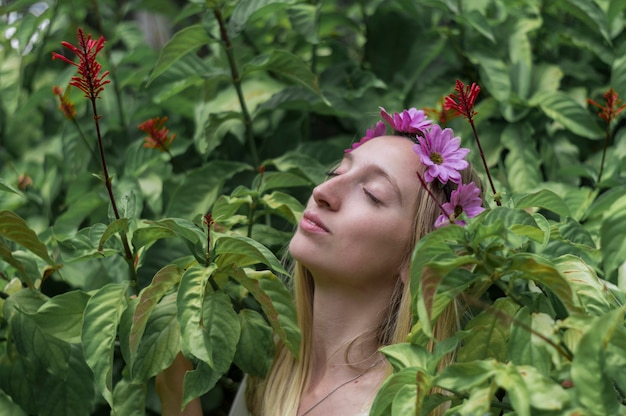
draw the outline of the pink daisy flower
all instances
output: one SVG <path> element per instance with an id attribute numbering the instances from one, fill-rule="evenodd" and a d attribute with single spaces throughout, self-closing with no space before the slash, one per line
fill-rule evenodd
<path id="1" fill-rule="evenodd" d="M 457 219 L 463 214 L 468 218 L 472 218 L 484 211 L 482 205 L 482 201 L 480 197 L 480 189 L 472 182 L 465 184 L 459 184 L 458 188 L 451 193 L 450 202 L 445 203 L 441 206 L 445 210 L 445 214 L 440 215 L 435 222 L 435 228 L 451 224 L 451 215 L 455 223 L 462 226 L 465 225 L 465 221 Z"/>
<path id="2" fill-rule="evenodd" d="M 383 122 L 379 121 L 374 127 L 366 130 L 366 135 L 361 138 L 359 142 L 353 143 L 349 149 L 345 149 L 345 152 L 348 153 L 357 148 L 364 143 L 376 137 L 385 135 L 386 131 L 386 127 Z"/>
<path id="3" fill-rule="evenodd" d="M 403 110 L 402 113 L 394 113 L 392 117 L 383 107 L 380 107 L 380 113 L 383 118 L 396 132 L 401 133 L 417 134 L 424 133 L 432 124 L 432 120 L 428 119 L 424 111 L 411 108 L 407 110 Z"/>
<path id="4" fill-rule="evenodd" d="M 413 149 L 420 157 L 421 161 L 427 168 L 424 174 L 424 178 L 427 182 L 431 182 L 437 178 L 443 185 L 449 180 L 456 183 L 461 183 L 461 178 L 460 171 L 468 167 L 468 162 L 464 159 L 470 150 L 465 148 L 460 148 L 460 137 L 453 137 L 453 131 L 449 128 L 442 130 L 439 125 L 435 124 L 425 133 L 425 137 L 418 136 L 418 144 L 414 145 Z"/>

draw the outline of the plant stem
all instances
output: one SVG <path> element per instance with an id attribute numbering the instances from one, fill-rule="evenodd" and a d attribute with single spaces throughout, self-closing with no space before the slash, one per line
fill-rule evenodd
<path id="1" fill-rule="evenodd" d="M 259 159 L 255 141 L 254 140 L 252 128 L 252 120 L 248 110 L 242 88 L 241 78 L 237 66 L 231 42 L 227 32 L 221 12 L 217 7 L 213 11 L 219 25 L 221 38 L 224 44 L 226 54 L 228 59 L 233 85 L 235 87 L 241 108 L 245 131 L 246 141 L 249 147 L 250 154 L 254 166 L 259 166 Z"/>
<path id="2" fill-rule="evenodd" d="M 486 160 L 479 138 L 474 122 L 473 117 L 468 117 L 468 120 L 472 129 L 476 143 L 478 147 L 479 151 L 490 186 L 493 193 L 495 202 L 496 202 L 497 206 L 501 206 L 501 202 L 500 198 L 497 194 Z"/>
<path id="3" fill-rule="evenodd" d="M 452 214 L 448 214 L 441 203 L 435 196 L 432 192 L 428 187 L 425 181 L 422 177 L 422 175 L 418 172 L 416 172 L 418 178 L 421 183 L 422 187 L 426 190 L 429 195 L 438 206 L 440 209 L 443 215 L 448 217 L 452 223 L 456 222 L 455 221 Z"/>
<path id="4" fill-rule="evenodd" d="M 96 97 L 89 98 L 91 99 L 94 121 L 96 127 L 97 139 L 103 173 L 105 180 L 105 186 L 107 190 L 115 218 L 120 220 L 120 215 L 117 206 L 111 183 L 111 179 L 109 175 L 103 145 L 99 123 L 99 117 L 97 112 Z M 124 249 L 125 254 L 125 258 L 129 266 L 131 287 L 137 292 L 138 285 L 137 278 L 134 266 L 133 255 L 131 251 L 127 236 L 124 231 L 120 231 L 120 235 Z"/>
<path id="5" fill-rule="evenodd" d="M 600 183 L 602 178 L 605 161 L 606 151 L 609 144 L 611 133 L 610 125 L 610 121 L 608 122 L 607 123 L 606 130 L 605 139 L 601 161 L 601 162 L 597 181 L 598 187 Z"/>

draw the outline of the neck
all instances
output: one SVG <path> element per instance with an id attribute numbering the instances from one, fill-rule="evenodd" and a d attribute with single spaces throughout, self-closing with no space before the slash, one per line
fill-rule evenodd
<path id="1" fill-rule="evenodd" d="M 309 385 L 314 386 L 321 380 L 327 377 L 342 379 L 365 370 L 382 358 L 377 351 L 380 346 L 377 339 L 376 334 L 380 322 L 387 310 L 393 287 L 380 287 L 370 291 L 360 291 L 352 287 L 343 290 L 336 287 L 327 287 L 323 285 L 317 285 L 315 291 L 313 309 L 312 358 Z"/>

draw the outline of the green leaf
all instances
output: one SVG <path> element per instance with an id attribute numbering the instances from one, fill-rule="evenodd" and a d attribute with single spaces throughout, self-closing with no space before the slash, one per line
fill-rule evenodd
<path id="1" fill-rule="evenodd" d="M 492 358 L 501 361 L 506 361 L 507 346 L 510 330 L 509 320 L 515 315 L 518 308 L 511 300 L 505 297 L 497 299 L 494 304 L 468 322 L 465 328 L 467 330 L 471 330 L 458 352 L 457 359 L 460 362 L 469 362 L 475 360 L 482 360 Z"/>
<path id="2" fill-rule="evenodd" d="M 288 194 L 277 191 L 264 195 L 261 200 L 270 210 L 270 212 L 274 212 L 280 215 L 294 225 L 298 223 L 304 210 L 304 207 L 300 201 Z"/>
<path id="3" fill-rule="evenodd" d="M 57 295 L 49 300 L 39 308 L 36 314 L 32 315 L 33 320 L 47 333 L 68 343 L 79 343 L 82 329 L 83 314 L 90 296 L 81 291 L 76 290 Z"/>
<path id="4" fill-rule="evenodd" d="M 244 66 L 242 76 L 244 78 L 253 72 L 262 70 L 269 71 L 278 76 L 289 80 L 308 89 L 316 94 L 320 94 L 317 76 L 311 71 L 309 65 L 304 62 L 300 57 L 285 50 L 273 49 L 269 55 L 261 55 L 256 57 Z"/>
<path id="5" fill-rule="evenodd" d="M 523 192 L 534 190 L 542 181 L 540 170 L 541 159 L 536 149 L 532 136 L 532 131 L 529 125 L 524 123 L 518 124 L 510 124 L 506 126 L 502 134 L 502 141 L 504 145 L 509 151 L 505 158 L 505 162 L 508 182 L 513 192 Z"/>
<path id="6" fill-rule="evenodd" d="M 624 306 L 594 320 L 594 323 L 583 335 L 575 352 L 571 367 L 572 380 L 576 389 L 576 400 L 587 408 L 590 414 L 605 415 L 618 414 L 618 398 L 611 379 L 607 375 L 607 342 L 617 328 L 624 325 Z"/>
<path id="7" fill-rule="evenodd" d="M 577 256 L 569 255 L 565 255 L 555 260 L 555 265 L 560 272 L 567 280 L 572 288 L 573 292 L 576 296 L 577 303 L 583 307 L 586 314 L 590 316 L 601 316 L 620 305 L 620 302 L 610 290 L 607 282 L 599 278 L 594 270 L 585 262 Z"/>
<path id="8" fill-rule="evenodd" d="M 0 178 L 0 191 L 10 192 L 14 193 L 18 195 L 24 195 L 19 191 L 12 186 L 8 184 L 6 180 L 2 178 Z"/>
<path id="9" fill-rule="evenodd" d="M 244 133 L 244 124 L 242 118 L 241 113 L 232 111 L 217 113 L 212 112 L 206 113 L 209 108 L 199 105 L 196 109 L 196 129 L 193 140 L 197 150 L 201 155 L 206 156 L 211 154 L 211 152 L 219 146 L 228 133 L 232 133 L 243 141 Z"/>
<path id="10" fill-rule="evenodd" d="M 516 313 L 514 324 L 512 325 L 508 349 L 508 356 L 511 362 L 517 365 L 529 365 L 533 367 L 542 374 L 549 375 L 551 369 L 552 355 L 552 347 L 548 343 L 530 331 L 535 331 L 558 344 L 558 340 L 552 339 L 554 334 L 554 321 L 545 314 L 539 313 L 532 313 L 528 307 L 523 307 Z"/>
<path id="11" fill-rule="evenodd" d="M 194 25 L 185 28 L 176 33 L 168 42 L 162 50 L 158 60 L 148 80 L 148 86 L 155 79 L 162 74 L 181 58 L 187 54 L 201 47 L 214 42 L 201 25 Z"/>
<path id="12" fill-rule="evenodd" d="M 370 416 L 387 416 L 391 414 L 391 410 L 396 396 L 405 385 L 414 386 L 417 374 L 419 370 L 416 368 L 406 368 L 397 373 L 393 374 L 385 380 L 374 399 L 370 412 Z"/>
<path id="13" fill-rule="evenodd" d="M 512 196 L 515 207 L 520 209 L 540 207 L 541 208 L 547 209 L 563 217 L 567 217 L 571 215 L 569 209 L 561 197 L 552 191 L 547 189 L 543 189 L 537 192 L 529 194 L 516 194 Z"/>
<path id="14" fill-rule="evenodd" d="M 193 219 L 196 215 L 208 212 L 211 206 L 218 196 L 225 181 L 234 175 L 245 170 L 250 169 L 248 165 L 242 163 L 225 161 L 210 161 L 205 166 L 187 172 L 184 181 L 177 185 L 172 185 L 173 189 L 171 195 L 168 195 L 167 201 L 166 216 Z"/>
<path id="15" fill-rule="evenodd" d="M 318 6 L 310 4 L 295 4 L 287 10 L 292 28 L 301 35 L 302 35 L 306 42 L 316 45 L 319 44 L 318 25 Z"/>
<path id="16" fill-rule="evenodd" d="M 424 369 L 428 369 L 429 361 L 431 354 L 426 349 L 418 345 L 410 343 L 398 343 L 381 348 L 381 351 L 392 366 L 395 372 L 399 372 L 401 369 L 412 367 Z"/>
<path id="17" fill-rule="evenodd" d="M 5 391 L 0 390 L 0 408 L 4 413 L 2 414 L 13 416 L 27 416 L 27 413 L 17 404 L 13 401 L 11 397 L 4 392 Z"/>
<path id="18" fill-rule="evenodd" d="M 232 266 L 225 272 L 247 289 L 254 298 L 260 305 L 263 312 L 269 321 L 272 328 L 294 356 L 298 357 L 301 338 L 300 331 L 297 324 L 297 320 L 292 296 L 282 281 L 269 271 L 259 272 L 248 271 L 245 273 L 239 268 Z"/>
<path id="19" fill-rule="evenodd" d="M 274 271 L 288 276 L 288 272 L 283 267 L 281 263 L 269 249 L 251 238 L 240 236 L 221 236 L 216 239 L 215 251 L 217 255 L 216 262 L 221 266 L 227 266 L 232 263 L 240 267 L 244 267 L 250 265 L 263 264 L 269 267 Z"/>
<path id="20" fill-rule="evenodd" d="M 135 361 L 137 349 L 144 333 L 147 322 L 160 299 L 172 288 L 180 281 L 183 271 L 176 266 L 171 264 L 166 266 L 157 272 L 149 285 L 141 291 L 138 297 L 138 304 L 133 315 L 129 340 L 129 347 L 131 355 L 131 362 Z"/>
<path id="21" fill-rule="evenodd" d="M 181 336 L 177 319 L 177 307 L 175 294 L 165 297 L 153 310 L 145 326 L 145 331 L 138 346 L 132 362 L 131 372 L 133 380 L 142 382 L 146 382 L 153 377 L 165 370 L 172 362 L 181 349 Z M 137 308 L 141 308 L 141 303 Z"/>
<path id="22" fill-rule="evenodd" d="M 453 363 L 442 370 L 434 379 L 433 384 L 448 390 L 461 392 L 471 390 L 488 381 L 493 375 L 497 367 L 497 362 L 493 360 L 476 360 L 469 362 Z"/>
<path id="23" fill-rule="evenodd" d="M 22 279 L 27 285 L 30 288 L 34 288 L 36 281 L 39 277 L 38 273 L 32 276 L 28 272 L 25 264 L 18 259 L 12 255 L 11 249 L 0 240 L 0 258 L 13 267 L 18 272 Z"/>
<path id="24" fill-rule="evenodd" d="M 229 36 L 234 38 L 240 34 L 244 29 L 247 24 L 252 17 L 261 17 L 270 14 L 274 14 L 294 3 L 294 0 L 258 0 L 250 2 L 246 1 L 238 2 L 231 16 L 227 26 Z"/>
<path id="25" fill-rule="evenodd" d="M 216 266 L 212 263 L 210 267 L 205 269 L 197 267 L 186 271 L 181 281 L 178 296 L 178 319 L 180 326 L 183 340 L 182 349 L 186 355 L 193 355 L 206 363 L 218 373 L 223 374 L 228 368 L 232 362 L 240 335 L 240 324 L 229 297 L 224 292 L 215 292 L 206 286 L 208 281 Z"/>
<path id="26" fill-rule="evenodd" d="M 516 367 L 511 364 L 497 365 L 494 380 L 496 384 L 507 391 L 507 395 L 511 402 L 512 406 L 516 413 L 516 415 L 523 416 L 531 416 L 531 409 L 528 401 L 529 391 L 520 374 Z"/>
<path id="27" fill-rule="evenodd" d="M 540 92 L 533 97 L 533 100 L 541 109 L 546 115 L 562 125 L 574 134 L 590 139 L 595 140 L 600 139 L 604 137 L 604 133 L 600 128 L 595 118 L 574 99 L 562 92 Z"/>
<path id="28" fill-rule="evenodd" d="M 19 244 L 39 257 L 55 268 L 59 268 L 53 259 L 49 256 L 47 248 L 39 239 L 35 233 L 20 216 L 11 211 L 0 211 L 0 236 Z"/>
<path id="29" fill-rule="evenodd" d="M 32 317 L 33 309 L 42 303 L 41 294 L 28 290 L 23 290 L 6 299 L 3 308 L 4 315 L 10 326 L 12 336 L 17 352 L 27 357 L 51 375 L 62 376 L 67 371 L 68 361 L 71 345 L 57 338 L 50 335 L 40 327 Z"/>
<path id="30" fill-rule="evenodd" d="M 113 393 L 113 404 L 111 407 L 111 416 L 144 416 L 146 408 L 146 393 L 147 389 L 145 384 L 133 382 L 124 378 L 115 385 Z"/>
<path id="31" fill-rule="evenodd" d="M 533 408 L 551 411 L 557 411 L 562 410 L 568 406 L 571 400 L 569 393 L 559 384 L 540 372 L 534 366 L 517 366 L 519 373 L 524 381 L 528 394 L 527 399 Z"/>
<path id="32" fill-rule="evenodd" d="M 195 369 L 185 373 L 183 385 L 183 397 L 181 409 L 183 408 L 192 400 L 203 395 L 204 394 L 214 387 L 222 376 L 223 374 L 211 368 L 208 364 L 203 361 L 199 361 Z"/>
<path id="33" fill-rule="evenodd" d="M 105 242 L 113 235 L 117 233 L 125 233 L 128 231 L 128 227 L 129 223 L 127 218 L 121 218 L 116 220 L 109 224 L 102 235 L 98 244 L 98 250 L 101 251 L 103 250 Z"/>
<path id="34" fill-rule="evenodd" d="M 200 242 L 205 243 L 206 239 L 205 232 L 191 221 L 178 218 L 167 218 L 157 221 L 145 221 L 149 226 L 137 229 L 133 234 L 132 244 L 136 251 L 140 248 L 162 238 L 173 238 L 178 237 L 189 242 L 193 245 Z"/>
<path id="35" fill-rule="evenodd" d="M 611 276 L 622 264 L 626 258 L 626 240 L 623 235 L 626 235 L 626 196 L 622 196 L 612 204 L 611 208 L 605 213 L 600 229 L 600 245 L 603 257 L 603 265 L 607 276 Z"/>
<path id="36" fill-rule="evenodd" d="M 93 408 L 95 399 L 95 391 L 93 383 L 93 376 L 89 368 L 85 363 L 85 358 L 81 346 L 76 344 L 68 345 L 69 348 L 65 373 L 55 376 L 45 376 L 38 393 L 38 415 L 45 416 L 86 415 L 90 414 Z"/>
<path id="37" fill-rule="evenodd" d="M 263 193 L 273 189 L 299 187 L 309 187 L 315 184 L 304 176 L 288 172 L 265 172 L 262 178 L 262 181 L 259 188 L 259 192 Z"/>
<path id="38" fill-rule="evenodd" d="M 262 378 L 266 376 L 272 364 L 274 355 L 274 347 L 273 332 L 271 327 L 259 313 L 250 309 L 242 309 L 239 313 L 239 318 L 241 325 L 241 334 L 234 358 L 234 363 L 243 371 L 247 374 Z"/>
<path id="39" fill-rule="evenodd" d="M 93 371 L 98 389 L 108 403 L 112 406 L 112 374 L 115 344 L 117 333 L 117 329 L 121 316 L 127 305 L 126 301 L 128 284 L 111 283 L 103 287 L 94 294 L 88 302 L 85 310 L 81 338 L 86 361 L 89 366 Z"/>
<path id="40" fill-rule="evenodd" d="M 483 14 L 477 10 L 471 10 L 467 12 L 467 13 L 455 16 L 457 21 L 462 24 L 466 22 L 475 30 L 488 40 L 493 44 L 497 43 L 492 32 L 488 21 L 484 14 Z"/>

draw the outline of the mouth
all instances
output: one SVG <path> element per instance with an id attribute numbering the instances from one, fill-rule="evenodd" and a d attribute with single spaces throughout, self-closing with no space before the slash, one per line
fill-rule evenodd
<path id="1" fill-rule="evenodd" d="M 315 232 L 321 232 L 330 233 L 330 231 L 318 216 L 309 212 L 305 212 L 300 223 L 300 227 L 308 231 Z"/>

